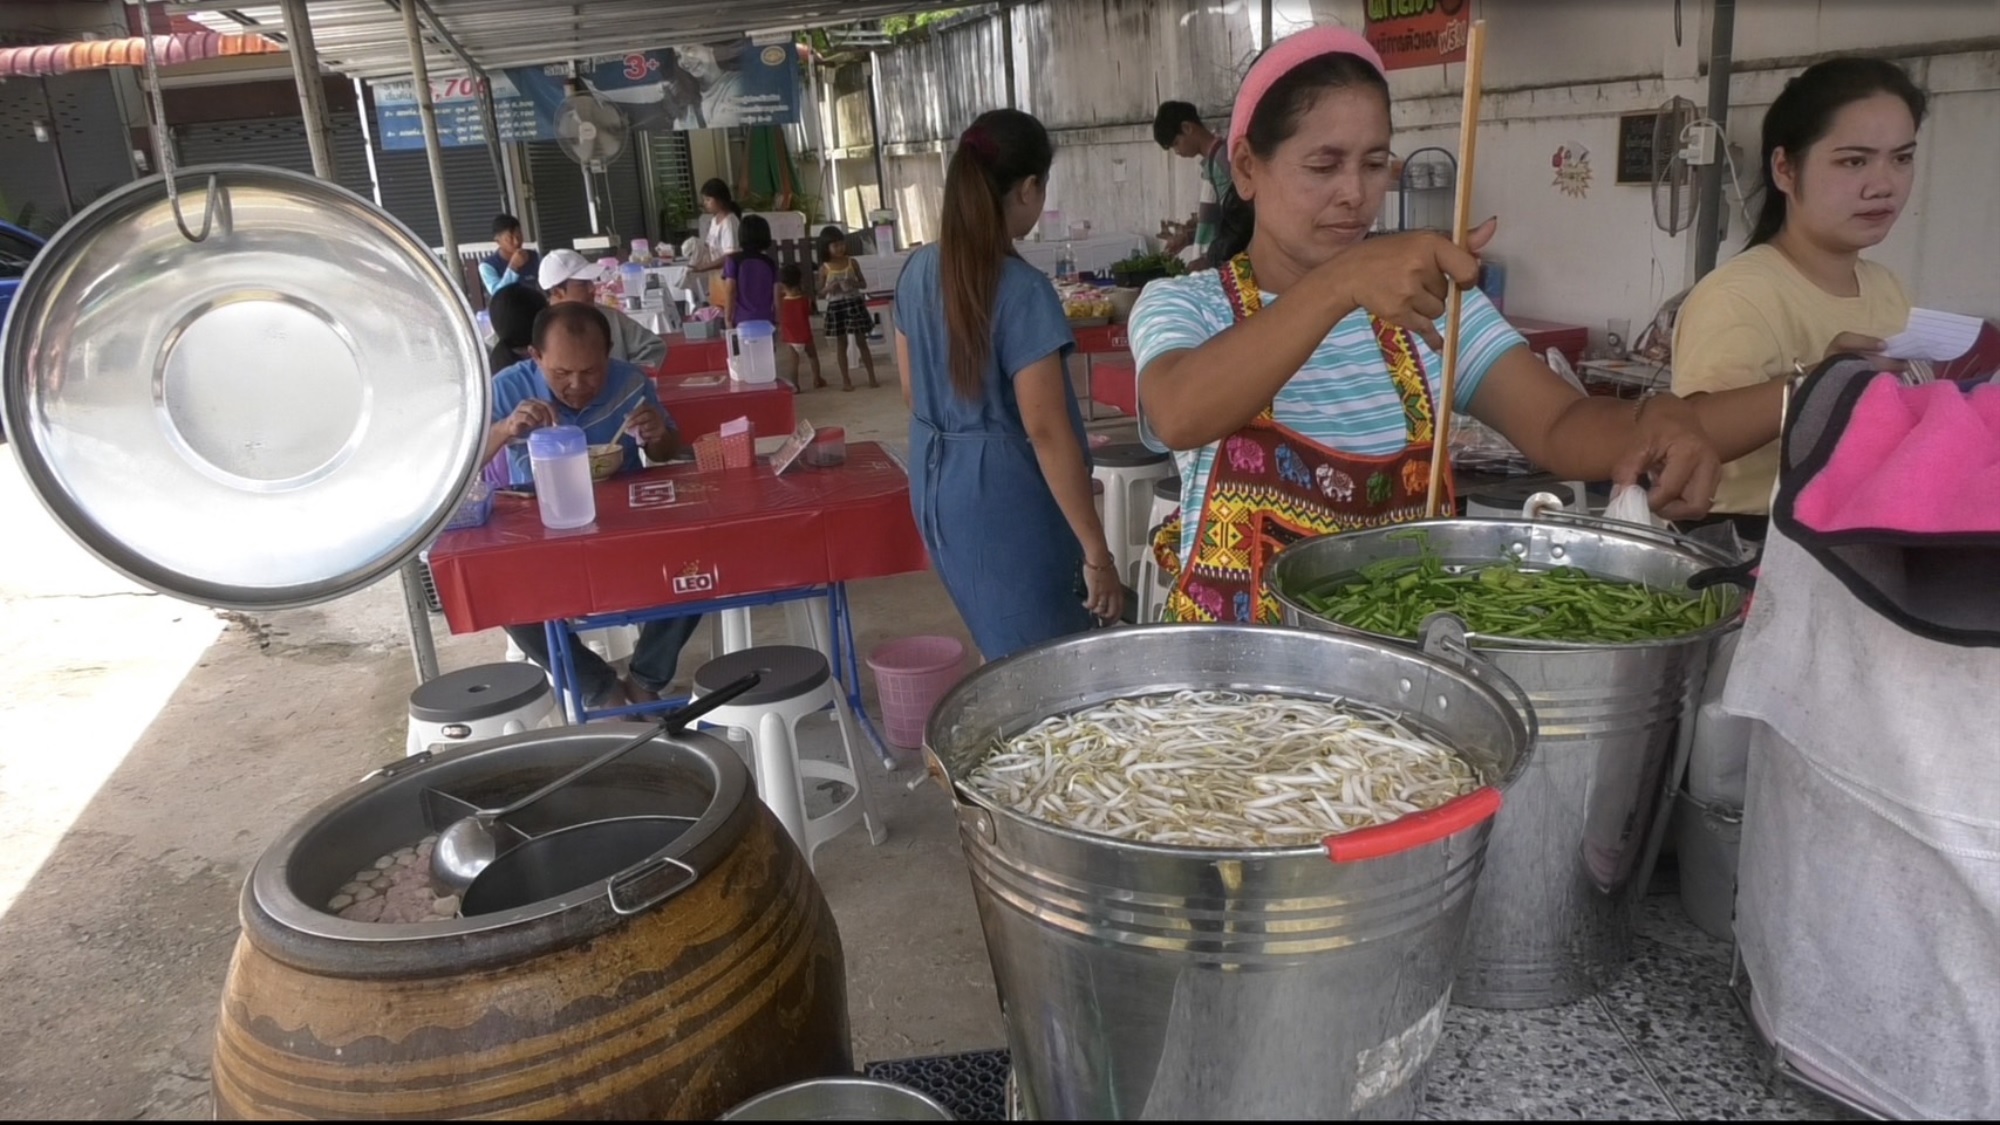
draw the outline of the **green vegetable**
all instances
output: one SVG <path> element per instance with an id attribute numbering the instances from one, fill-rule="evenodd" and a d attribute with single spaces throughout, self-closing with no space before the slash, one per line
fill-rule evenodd
<path id="1" fill-rule="evenodd" d="M 1171 255 L 1140 251 L 1114 264 L 1111 268 L 1113 274 L 1134 274 L 1163 271 L 1169 276 L 1177 276 L 1186 272 L 1184 264 L 1176 257 Z"/>
<path id="2" fill-rule="evenodd" d="M 1622 643 L 1662 639 L 1692 633 L 1713 624 L 1723 616 L 1724 600 L 1712 587 L 1696 596 L 1682 590 L 1656 590 L 1639 584 L 1597 577 L 1570 566 L 1528 571 L 1512 560 L 1475 568 L 1450 568 L 1431 550 L 1425 531 L 1394 532 L 1387 538 L 1419 541 L 1421 553 L 1414 565 L 1406 558 L 1385 559 L 1297 594 L 1299 602 L 1318 615 L 1350 627 L 1406 638 L 1416 638 L 1420 624 L 1431 613 L 1445 611 L 1464 619 L 1470 631 L 1484 636 L 1586 643 Z"/>

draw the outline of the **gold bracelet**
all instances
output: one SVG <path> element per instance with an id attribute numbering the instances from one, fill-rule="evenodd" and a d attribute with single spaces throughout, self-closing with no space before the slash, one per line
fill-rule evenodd
<path id="1" fill-rule="evenodd" d="M 1116 560 L 1100 564 L 1089 562 L 1087 559 L 1083 565 L 1088 569 L 1116 571 L 1117 567 Z"/>

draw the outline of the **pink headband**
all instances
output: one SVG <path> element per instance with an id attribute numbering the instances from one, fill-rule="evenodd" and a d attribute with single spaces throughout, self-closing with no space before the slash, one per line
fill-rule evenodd
<path id="1" fill-rule="evenodd" d="M 1379 74 L 1386 74 L 1379 54 L 1361 34 L 1342 27 L 1322 26 L 1299 32 L 1278 41 L 1262 54 L 1252 66 L 1235 99 L 1229 126 L 1227 157 L 1233 160 L 1237 142 L 1245 136 L 1255 111 L 1274 83 L 1305 62 L 1323 55 L 1335 53 L 1354 55 L 1370 65 Z"/>

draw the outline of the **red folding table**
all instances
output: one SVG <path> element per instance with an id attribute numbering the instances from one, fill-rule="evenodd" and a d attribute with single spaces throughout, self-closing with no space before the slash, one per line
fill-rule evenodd
<path id="1" fill-rule="evenodd" d="M 758 438 L 789 435 L 795 427 L 795 393 L 791 385 L 778 379 L 770 383 L 749 385 L 728 378 L 726 372 L 719 371 L 689 376 L 660 376 L 654 382 L 663 404 L 686 442 L 717 431 L 722 424 L 739 417 L 748 417 Z"/>
<path id="2" fill-rule="evenodd" d="M 829 600 L 834 669 L 845 677 L 850 703 L 874 736 L 861 702 L 859 663 L 846 610 L 845 582 L 922 571 L 929 563 L 912 515 L 907 475 L 902 465 L 876 442 L 856 442 L 842 465 L 820 468 L 798 465 L 780 477 L 764 462 L 747 469 L 705 473 L 680 464 L 614 477 L 596 485 L 597 521 L 569 532 L 546 530 L 533 503 L 498 506 L 485 526 L 443 533 L 429 552 L 429 563 L 446 620 L 455 634 L 508 625 L 546 624 L 556 686 L 575 720 L 636 714 L 665 704 L 587 713 L 576 695 L 570 628 L 600 628 L 826 596 Z"/>

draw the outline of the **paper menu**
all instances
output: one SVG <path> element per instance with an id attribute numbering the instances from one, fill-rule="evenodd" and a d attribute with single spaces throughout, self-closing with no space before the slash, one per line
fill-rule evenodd
<path id="1" fill-rule="evenodd" d="M 774 475 L 781 475 L 799 459 L 800 455 L 813 439 L 815 428 L 809 420 L 800 418 L 793 433 L 772 457 Z"/>
<path id="2" fill-rule="evenodd" d="M 1913 307 L 1906 330 L 1887 339 L 1883 355 L 1893 359 L 1943 362 L 1956 359 L 1971 350 L 1985 324 L 1979 318 Z"/>

